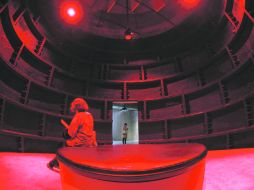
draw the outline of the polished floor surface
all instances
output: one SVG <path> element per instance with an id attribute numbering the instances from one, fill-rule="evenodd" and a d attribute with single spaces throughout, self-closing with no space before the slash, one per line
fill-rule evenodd
<path id="1" fill-rule="evenodd" d="M 51 154 L 25 153 L 14 153 L 2 152 L 0 155 L 0 190 L 14 189 L 25 190 L 29 189 L 38 190 L 61 190 L 61 185 L 59 174 L 48 169 L 46 163 L 55 155 Z M 254 148 L 252 149 L 240 149 L 217 151 L 209 151 L 207 158 L 207 161 L 205 175 L 204 190 L 254 190 L 254 169 L 253 165 L 254 161 Z"/>

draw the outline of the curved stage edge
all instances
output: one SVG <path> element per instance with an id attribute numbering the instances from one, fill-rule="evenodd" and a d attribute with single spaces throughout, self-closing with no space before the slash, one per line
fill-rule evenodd
<path id="1" fill-rule="evenodd" d="M 164 190 L 168 189 L 177 190 L 202 190 L 205 167 L 205 160 L 207 152 L 206 148 L 203 145 L 191 143 L 189 144 L 162 144 L 114 145 L 99 146 L 95 148 L 81 147 L 65 147 L 58 150 L 57 155 L 60 165 L 60 171 L 62 186 L 63 190 L 103 190 L 107 189 L 112 190 L 128 190 L 132 189 L 145 190 Z"/>

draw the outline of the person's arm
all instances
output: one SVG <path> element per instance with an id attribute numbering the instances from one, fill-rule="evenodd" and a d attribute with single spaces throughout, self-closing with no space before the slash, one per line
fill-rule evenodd
<path id="1" fill-rule="evenodd" d="M 68 128 L 68 133 L 71 138 L 74 138 L 75 137 L 78 130 L 80 124 L 78 115 L 76 114 L 72 120 Z"/>
<path id="2" fill-rule="evenodd" d="M 69 128 L 69 125 L 62 119 L 60 120 L 62 125 L 67 129 Z"/>

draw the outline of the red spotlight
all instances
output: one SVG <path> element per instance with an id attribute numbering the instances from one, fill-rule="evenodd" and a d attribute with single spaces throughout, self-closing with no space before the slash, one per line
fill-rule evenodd
<path id="1" fill-rule="evenodd" d="M 126 34 L 125 36 L 125 40 L 128 41 L 132 40 L 133 38 L 134 37 L 130 34 Z"/>
<path id="2" fill-rule="evenodd" d="M 82 20 L 84 13 L 81 4 L 77 1 L 66 1 L 62 3 L 60 7 L 60 14 L 63 20 L 68 23 L 71 24 L 76 24 Z"/>
<path id="3" fill-rule="evenodd" d="M 124 39 L 127 41 L 129 41 L 133 39 L 134 37 L 134 33 L 130 31 L 132 30 L 128 29 L 127 29 L 124 34 Z"/>
<path id="4" fill-rule="evenodd" d="M 190 9 L 195 7 L 199 4 L 201 0 L 178 0 L 179 3 L 185 8 Z"/>
<path id="5" fill-rule="evenodd" d="M 73 8 L 69 8 L 67 11 L 68 15 L 72 17 L 75 16 L 76 12 Z"/>

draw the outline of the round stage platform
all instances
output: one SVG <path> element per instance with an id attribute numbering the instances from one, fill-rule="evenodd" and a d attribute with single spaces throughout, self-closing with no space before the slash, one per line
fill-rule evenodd
<path id="1" fill-rule="evenodd" d="M 205 159 L 207 151 L 203 145 L 197 144 L 137 144 L 135 145 L 113 145 L 101 146 L 93 148 L 85 147 L 66 147 L 59 149 L 57 155 L 60 165 L 60 170 L 62 185 L 63 189 L 69 190 L 73 189 L 92 190 L 129 190 L 133 189 L 144 190 L 164 190 L 168 189 L 177 190 L 201 190 L 203 185 L 204 172 L 205 166 Z"/>

